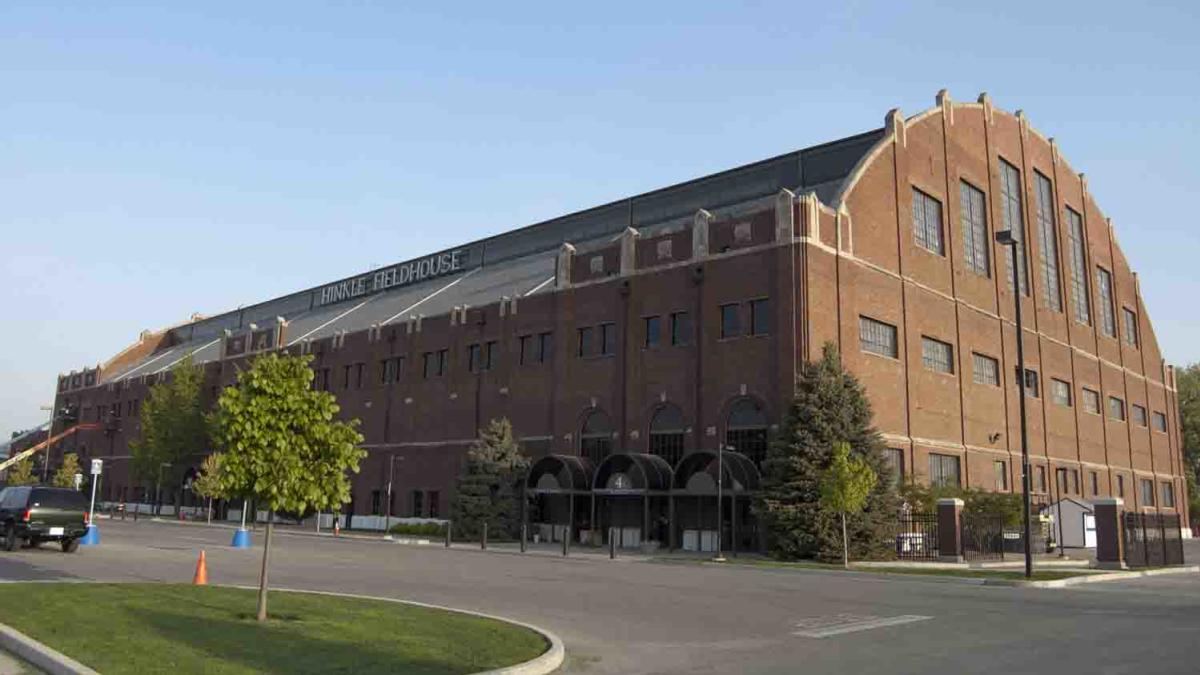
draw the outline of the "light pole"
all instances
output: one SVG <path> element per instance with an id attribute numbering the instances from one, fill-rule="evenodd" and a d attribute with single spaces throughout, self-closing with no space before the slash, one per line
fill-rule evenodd
<path id="1" fill-rule="evenodd" d="M 717 520 L 716 543 L 716 553 L 712 562 L 726 562 L 722 550 L 723 516 L 723 452 L 726 448 L 726 444 L 718 444 L 718 465 L 717 488 Z M 732 446 L 727 449 L 734 450 Z"/>
<path id="2" fill-rule="evenodd" d="M 48 473 L 50 445 L 50 440 L 53 435 L 53 425 L 55 417 L 55 410 L 53 406 L 43 406 L 39 406 L 41 411 L 45 411 L 50 413 L 47 431 L 46 448 L 45 447 L 42 477 L 43 484 L 47 481 Z"/>
<path id="3" fill-rule="evenodd" d="M 393 453 L 389 459 L 389 475 L 386 494 L 387 503 L 386 507 L 385 526 L 385 536 L 390 536 L 390 520 L 392 513 L 392 496 L 394 473 L 394 463 L 398 456 Z M 404 459 L 401 455 L 400 459 Z"/>
<path id="4" fill-rule="evenodd" d="M 1018 247 L 1022 245 L 1020 234 L 1010 229 L 996 231 L 995 237 L 998 244 L 1009 247 L 1012 262 L 1012 279 L 1015 313 L 1020 429 L 1022 460 L 1023 526 L 1023 544 L 1025 563 L 1025 577 L 1029 579 L 1032 575 L 1031 531 L 1030 518 L 1031 503 L 1030 488 L 1030 472 L 1026 410 L 1026 374 L 1023 344 L 1023 326 L 1021 308 L 1021 289 L 1019 276 L 1022 258 L 1018 257 Z"/>

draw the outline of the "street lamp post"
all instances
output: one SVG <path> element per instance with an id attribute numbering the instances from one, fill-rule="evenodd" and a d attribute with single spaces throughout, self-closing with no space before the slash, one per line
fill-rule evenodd
<path id="1" fill-rule="evenodd" d="M 1018 247 L 1022 245 L 1020 234 L 1010 229 L 996 231 L 996 242 L 1009 248 L 1012 259 L 1012 281 L 1014 301 L 1018 379 L 1018 389 L 1022 462 L 1023 522 L 1023 544 L 1025 563 L 1025 578 L 1032 577 L 1030 472 L 1026 408 L 1026 374 L 1023 344 L 1023 325 L 1021 309 L 1021 288 L 1019 276 L 1022 267 L 1020 263 L 1022 259 L 1018 255 Z"/>
<path id="2" fill-rule="evenodd" d="M 392 515 L 392 495 L 394 475 L 394 463 L 397 457 L 393 452 L 389 459 L 389 475 L 386 494 L 387 503 L 386 507 L 385 526 L 385 536 L 390 536 L 390 519 Z"/>
<path id="3" fill-rule="evenodd" d="M 716 551 L 713 562 L 727 562 L 723 555 L 722 545 L 723 523 L 723 453 L 726 448 L 726 444 L 718 444 L 718 465 L 717 488 L 717 519 L 716 542 Z M 728 449 L 733 450 L 732 446 Z"/>
<path id="4" fill-rule="evenodd" d="M 42 474 L 42 482 L 45 483 L 48 477 L 48 470 L 50 458 L 49 454 L 50 450 L 50 440 L 53 435 L 53 425 L 55 417 L 55 410 L 53 406 L 40 406 L 40 411 L 45 411 L 50 413 L 47 431 L 46 447 L 44 453 L 44 458 Z"/>

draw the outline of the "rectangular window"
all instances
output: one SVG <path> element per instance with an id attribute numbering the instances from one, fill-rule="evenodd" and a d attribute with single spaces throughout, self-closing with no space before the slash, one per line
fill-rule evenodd
<path id="1" fill-rule="evenodd" d="M 1005 461 L 1001 460 L 993 460 L 994 472 L 994 489 L 997 491 L 1008 491 L 1008 480 L 1007 465 Z"/>
<path id="2" fill-rule="evenodd" d="M 440 494 L 437 490 L 428 492 L 428 517 L 433 518 L 438 518 L 440 515 Z"/>
<path id="3" fill-rule="evenodd" d="M 999 364 L 997 359 L 977 353 L 973 353 L 973 380 L 977 384 L 996 386 L 1000 386 L 999 375 Z"/>
<path id="4" fill-rule="evenodd" d="M 365 363 L 354 363 L 355 371 L 355 389 L 362 389 L 364 383 Z"/>
<path id="5" fill-rule="evenodd" d="M 740 308 L 738 304 L 725 304 L 720 307 L 721 321 L 721 338 L 728 338 L 737 337 L 741 335 L 741 331 Z"/>
<path id="6" fill-rule="evenodd" d="M 600 336 L 600 354 L 603 356 L 610 356 L 615 354 L 617 337 L 614 323 L 604 323 L 599 326 Z"/>
<path id="7" fill-rule="evenodd" d="M 1127 344 L 1135 348 L 1139 345 L 1137 313 L 1124 307 L 1122 309 L 1124 329 L 1124 339 Z"/>
<path id="8" fill-rule="evenodd" d="M 1153 427 L 1155 431 L 1166 433 L 1167 429 L 1167 425 L 1166 416 L 1162 413 L 1157 411 L 1153 413 Z"/>
<path id="9" fill-rule="evenodd" d="M 877 354 L 893 358 L 898 358 L 897 330 L 895 326 L 860 315 L 860 347 L 863 351 Z"/>
<path id="10" fill-rule="evenodd" d="M 1066 211 L 1068 224 L 1069 262 L 1071 277 L 1071 291 L 1074 307 L 1074 317 L 1080 324 L 1091 325 L 1090 295 L 1088 287 L 1088 280 L 1082 218 L 1079 213 L 1068 207 Z"/>
<path id="11" fill-rule="evenodd" d="M 412 490 L 412 511 L 411 513 L 412 517 L 423 517 L 423 492 L 420 490 Z"/>
<path id="12" fill-rule="evenodd" d="M 426 379 L 443 375 L 445 371 L 446 363 L 446 350 L 440 350 L 435 352 L 425 352 L 423 355 L 423 377 Z"/>
<path id="13" fill-rule="evenodd" d="M 891 468 L 893 485 L 899 486 L 903 482 L 904 468 L 904 455 L 902 450 L 898 448 L 888 448 L 884 450 L 884 464 Z"/>
<path id="14" fill-rule="evenodd" d="M 1052 388 L 1051 392 L 1052 402 L 1058 405 L 1069 407 L 1073 406 L 1072 393 L 1072 388 L 1070 383 L 1056 378 L 1052 378 Z"/>
<path id="15" fill-rule="evenodd" d="M 1047 484 L 1046 467 L 1042 466 L 1036 467 L 1037 484 L 1036 489 L 1038 492 L 1045 493 L 1047 492 Z"/>
<path id="16" fill-rule="evenodd" d="M 593 355 L 594 351 L 593 339 L 594 327 L 583 327 L 578 329 L 578 341 L 577 356 L 583 358 Z"/>
<path id="17" fill-rule="evenodd" d="M 1015 234 L 1018 241 L 1017 276 L 1022 294 L 1029 296 L 1028 264 L 1022 206 L 1022 184 L 1019 170 L 1008 162 L 1000 159 L 1001 197 L 1001 206 L 1004 226 Z M 1012 249 L 1006 246 L 1007 284 L 1012 291 L 1013 267 L 1014 263 Z"/>
<path id="18" fill-rule="evenodd" d="M 1151 479 L 1139 479 L 1139 486 L 1141 502 L 1141 506 L 1145 507 L 1150 506 L 1155 506 L 1155 494 L 1153 482 Z"/>
<path id="19" fill-rule="evenodd" d="M 692 324 L 690 314 L 685 311 L 671 313 L 671 344 L 675 346 L 684 346 L 690 344 L 692 332 Z"/>
<path id="20" fill-rule="evenodd" d="M 1091 487 L 1091 493 L 1093 497 L 1099 496 L 1099 482 L 1098 473 L 1095 471 L 1091 471 L 1089 472 Z"/>
<path id="21" fill-rule="evenodd" d="M 771 323 L 770 318 L 769 301 L 766 299 L 756 299 L 749 302 L 750 314 L 750 327 L 751 335 L 765 335 L 769 333 Z"/>
<path id="22" fill-rule="evenodd" d="M 964 245 L 964 256 L 967 267 L 978 276 L 990 277 L 990 258 L 989 253 L 990 241 L 988 236 L 986 216 L 986 202 L 984 193 L 965 181 L 960 181 L 961 216 Z"/>
<path id="23" fill-rule="evenodd" d="M 532 348 L 533 344 L 533 335 L 523 335 L 519 337 L 519 351 L 518 356 L 520 365 L 524 365 L 533 362 L 534 353 Z"/>
<path id="24" fill-rule="evenodd" d="M 957 487 L 961 486 L 960 477 L 960 460 L 957 456 L 929 453 L 930 482 L 932 486 L 944 486 Z"/>
<path id="25" fill-rule="evenodd" d="M 1108 400 L 1109 417 L 1114 420 L 1121 421 L 1126 421 L 1126 413 L 1125 402 L 1118 397 L 1110 396 Z"/>
<path id="26" fill-rule="evenodd" d="M 1066 468 L 1059 468 L 1055 470 L 1056 480 L 1056 485 L 1059 496 L 1068 493 L 1068 473 Z"/>
<path id="27" fill-rule="evenodd" d="M 648 349 L 657 348 L 661 343 L 661 316 L 644 317 L 644 347 Z"/>
<path id="28" fill-rule="evenodd" d="M 1026 368 L 1023 379 L 1018 368 L 1015 373 L 1018 386 L 1024 385 L 1025 392 L 1026 396 L 1033 398 L 1040 398 L 1040 393 L 1039 378 L 1036 370 Z"/>
<path id="29" fill-rule="evenodd" d="M 1115 338 L 1117 334 L 1115 322 L 1113 298 L 1112 277 L 1109 271 L 1101 267 L 1097 267 L 1097 285 L 1100 298 L 1101 326 L 1102 331 L 1106 336 Z"/>
<path id="30" fill-rule="evenodd" d="M 1100 396 L 1099 392 L 1084 387 L 1082 391 L 1083 397 L 1083 405 L 1085 412 L 1100 415 Z"/>
<path id="31" fill-rule="evenodd" d="M 482 368 L 482 348 L 479 343 L 469 345 L 468 350 L 468 371 L 472 373 L 478 373 Z"/>
<path id="32" fill-rule="evenodd" d="M 352 365 L 347 365 L 343 366 L 343 376 L 342 389 L 350 389 L 351 379 Z"/>
<path id="33" fill-rule="evenodd" d="M 538 341 L 537 362 L 544 363 L 552 360 L 553 356 L 553 332 L 542 332 L 538 334 Z"/>
<path id="34" fill-rule="evenodd" d="M 1161 483 L 1162 501 L 1162 506 L 1165 508 L 1175 508 L 1175 503 L 1174 488 L 1172 483 L 1166 482 Z"/>
<path id="35" fill-rule="evenodd" d="M 1147 412 L 1145 407 L 1137 404 L 1131 404 L 1133 421 L 1140 427 L 1147 427 Z"/>
<path id="36" fill-rule="evenodd" d="M 1062 312 L 1061 291 L 1058 262 L 1058 249 L 1057 234 L 1054 216 L 1055 210 L 1052 182 L 1039 172 L 1035 173 L 1039 254 L 1042 273 L 1042 299 L 1048 308 L 1056 312 Z"/>
<path id="37" fill-rule="evenodd" d="M 371 515 L 382 515 L 381 510 L 382 506 L 382 496 L 380 490 L 374 490 L 371 494 Z"/>
<path id="38" fill-rule="evenodd" d="M 924 367 L 928 370 L 950 374 L 954 373 L 953 354 L 953 348 L 950 344 L 922 335 L 922 356 Z"/>
<path id="39" fill-rule="evenodd" d="M 913 226 L 914 238 L 917 245 L 937 255 L 944 255 L 944 247 L 942 233 L 942 210 L 941 203 L 936 199 L 913 187 L 912 193 L 913 205 Z"/>
<path id="40" fill-rule="evenodd" d="M 484 351 L 483 368 L 485 370 L 490 370 L 495 366 L 498 347 L 498 342 L 493 340 L 486 343 Z"/>

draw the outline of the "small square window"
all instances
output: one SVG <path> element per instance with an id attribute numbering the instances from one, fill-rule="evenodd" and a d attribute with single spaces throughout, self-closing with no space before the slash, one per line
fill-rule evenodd
<path id="1" fill-rule="evenodd" d="M 954 373 L 953 354 L 953 347 L 949 344 L 923 335 L 922 340 L 922 355 L 924 367 L 928 370 L 950 374 Z"/>
<path id="2" fill-rule="evenodd" d="M 1099 392 L 1084 387 L 1082 391 L 1083 397 L 1083 405 L 1085 412 L 1100 415 L 1100 396 Z"/>
<path id="3" fill-rule="evenodd" d="M 740 312 L 740 306 L 735 303 L 722 305 L 720 308 L 721 318 L 721 338 L 727 338 L 738 337 L 742 334 Z"/>
<path id="4" fill-rule="evenodd" d="M 1110 396 L 1108 400 L 1109 417 L 1114 420 L 1121 421 L 1126 421 L 1126 413 L 1125 402 L 1118 397 Z"/>
<path id="5" fill-rule="evenodd" d="M 897 327 L 865 316 L 860 316 L 860 348 L 864 351 L 898 359 Z"/>
<path id="6" fill-rule="evenodd" d="M 671 313 L 671 343 L 675 346 L 684 346 L 690 344 L 692 336 L 692 324 L 690 314 L 685 311 Z"/>
<path id="7" fill-rule="evenodd" d="M 1164 414 L 1157 411 L 1153 413 L 1153 427 L 1155 431 L 1166 433 L 1167 429 L 1167 422 Z"/>
<path id="8" fill-rule="evenodd" d="M 934 486 L 946 486 L 957 487 L 961 486 L 960 473 L 960 460 L 958 456 L 929 453 L 930 484 Z"/>
<path id="9" fill-rule="evenodd" d="M 1053 377 L 1051 384 L 1052 388 L 1051 393 L 1053 402 L 1058 405 L 1070 408 L 1073 404 L 1072 391 L 1071 385 L 1067 382 Z"/>
<path id="10" fill-rule="evenodd" d="M 769 301 L 766 299 L 757 299 L 749 302 L 750 310 L 750 321 L 751 335 L 765 335 L 769 333 L 771 324 L 770 317 Z"/>
<path id="11" fill-rule="evenodd" d="M 973 379 L 976 384 L 999 386 L 999 365 L 997 359 L 978 353 L 973 353 Z"/>
<path id="12" fill-rule="evenodd" d="M 1022 385 L 1022 379 L 1024 386 L 1026 396 L 1033 398 L 1039 398 L 1040 394 L 1039 379 L 1037 371 L 1032 369 L 1026 368 L 1023 379 L 1018 368 L 1016 373 L 1018 386 Z"/>
<path id="13" fill-rule="evenodd" d="M 644 347 L 648 349 L 657 348 L 661 342 L 661 316 L 644 317 Z"/>
<path id="14" fill-rule="evenodd" d="M 1147 427 L 1147 412 L 1145 407 L 1137 404 L 1131 404 L 1133 421 L 1139 426 L 1142 427 Z"/>

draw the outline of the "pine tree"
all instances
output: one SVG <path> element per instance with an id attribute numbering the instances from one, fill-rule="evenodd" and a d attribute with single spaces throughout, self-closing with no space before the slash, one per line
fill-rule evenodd
<path id="1" fill-rule="evenodd" d="M 766 530 L 769 548 L 774 556 L 787 559 L 812 558 L 834 561 L 843 557 L 840 513 L 821 505 L 820 475 L 831 464 L 834 444 L 847 442 L 854 456 L 861 457 L 879 478 L 862 511 L 848 515 L 846 525 L 850 556 L 863 559 L 887 557 L 895 548 L 891 538 L 898 507 L 892 471 L 883 458 L 884 441 L 872 425 L 872 410 L 861 383 L 842 368 L 836 346 L 826 343 L 820 361 L 803 363 L 796 384 L 796 393 L 787 410 L 779 433 L 770 445 L 763 469 L 763 490 L 755 505 L 757 514 Z"/>
<path id="2" fill-rule="evenodd" d="M 519 535 L 520 519 L 520 483 L 529 465 L 528 458 L 523 455 L 513 437 L 511 424 L 505 417 L 490 422 L 467 452 L 466 460 L 458 480 L 451 512 L 454 535 L 466 539 L 475 539 L 481 535 L 483 523 L 488 523 L 489 538 L 513 538 Z"/>

